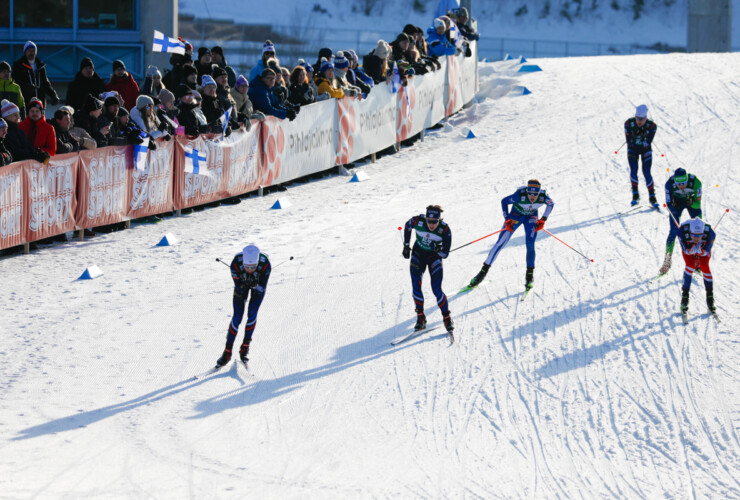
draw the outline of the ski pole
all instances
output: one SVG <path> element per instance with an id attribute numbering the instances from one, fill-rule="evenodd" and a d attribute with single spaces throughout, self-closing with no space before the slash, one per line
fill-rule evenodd
<path id="1" fill-rule="evenodd" d="M 481 240 L 487 238 L 491 236 L 499 233 L 507 229 L 505 228 L 502 229 L 495 232 L 482 237 L 451 250 L 450 253 L 465 247 Z"/>
<path id="2" fill-rule="evenodd" d="M 589 260 L 594 263 L 594 260 L 588 257 L 579 251 L 575 249 L 563 241 L 558 238 L 553 234 L 546 229 L 542 228 L 542 230 L 569 248 L 574 251 L 588 260 Z"/>
<path id="3" fill-rule="evenodd" d="M 660 149 L 660 148 L 657 147 L 657 144 L 653 144 L 661 155 L 661 157 L 664 157 L 665 156 Z"/>
<path id="4" fill-rule="evenodd" d="M 618 153 L 626 143 L 626 139 L 625 141 L 614 153 L 615 155 L 618 154 Z"/>
<path id="5" fill-rule="evenodd" d="M 667 207 L 667 206 L 664 202 L 663 207 L 665 208 L 669 211 L 668 212 L 676 227 L 680 229 L 680 225 L 679 224 L 675 218 L 669 208 L 668 210 Z"/>
<path id="6" fill-rule="evenodd" d="M 722 215 L 718 221 L 714 226 L 715 231 L 717 227 L 726 214 L 729 213 L 730 209 L 728 208 Z"/>
<path id="7" fill-rule="evenodd" d="M 294 257 L 292 256 L 290 256 L 290 258 L 283 261 L 276 265 L 271 268 L 274 269 L 275 269 L 285 263 L 289 261 L 293 260 Z"/>
<path id="8" fill-rule="evenodd" d="M 231 266 L 219 258 L 214 259 L 218 262 L 222 263 L 223 264 L 228 267 L 229 267 Z"/>

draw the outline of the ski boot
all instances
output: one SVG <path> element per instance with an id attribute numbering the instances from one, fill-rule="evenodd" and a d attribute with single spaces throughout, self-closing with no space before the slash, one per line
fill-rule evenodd
<path id="1" fill-rule="evenodd" d="M 653 208 L 659 209 L 659 205 L 654 191 L 649 192 L 649 202 Z"/>
<path id="2" fill-rule="evenodd" d="M 454 323 L 451 317 L 449 311 L 448 314 L 443 316 L 443 322 L 446 329 L 448 333 L 450 333 L 454 331 Z"/>
<path id="3" fill-rule="evenodd" d="M 525 286 L 526 290 L 530 290 L 534 286 L 533 283 L 534 280 L 533 275 L 535 267 L 527 267 L 526 273 L 525 276 Z"/>
<path id="4" fill-rule="evenodd" d="M 632 206 L 634 206 L 638 204 L 640 199 L 639 192 L 635 191 L 633 191 L 633 197 L 631 203 Z"/>
<path id="5" fill-rule="evenodd" d="M 482 267 L 480 272 L 472 279 L 469 285 L 470 288 L 473 288 L 477 286 L 482 282 L 491 266 L 484 263 Z"/>
<path id="6" fill-rule="evenodd" d="M 681 304 L 680 308 L 682 313 L 686 313 L 688 311 L 689 297 L 689 289 L 686 289 L 682 288 L 682 295 Z"/>
<path id="7" fill-rule="evenodd" d="M 417 321 L 414 327 L 414 331 L 419 331 L 425 329 L 427 325 L 426 318 L 423 309 L 416 309 L 417 317 Z"/>
<path id="8" fill-rule="evenodd" d="M 216 365 L 218 367 L 222 367 L 226 365 L 230 361 L 232 353 L 232 350 L 229 348 L 225 348 L 223 353 L 221 357 L 217 360 Z"/>
<path id="9" fill-rule="evenodd" d="M 241 362 L 246 365 L 246 364 L 248 360 L 249 347 L 251 342 L 251 340 L 245 340 L 241 345 L 239 353 Z"/>
<path id="10" fill-rule="evenodd" d="M 707 291 L 706 289 L 706 299 L 708 308 L 711 314 L 716 312 L 716 307 L 714 301 L 713 291 L 712 289 L 708 289 Z"/>
<path id="11" fill-rule="evenodd" d="M 659 274 L 662 275 L 667 273 L 670 269 L 672 261 L 672 253 L 666 253 L 663 264 L 659 270 Z"/>

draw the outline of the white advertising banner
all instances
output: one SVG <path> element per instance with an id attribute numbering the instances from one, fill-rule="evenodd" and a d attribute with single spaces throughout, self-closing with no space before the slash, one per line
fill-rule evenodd
<path id="1" fill-rule="evenodd" d="M 395 127 L 397 122 L 398 94 L 392 92 L 390 86 L 385 83 L 381 83 L 373 88 L 365 99 L 345 97 L 338 102 L 339 146 L 336 160 L 336 164 L 345 164 L 391 146 L 396 142 Z"/>
<path id="2" fill-rule="evenodd" d="M 472 57 L 464 57 L 464 55 L 455 56 L 459 63 L 459 87 L 461 91 L 463 105 L 466 104 L 472 100 L 477 90 L 477 44 L 473 41 L 470 46 L 472 53 Z"/>

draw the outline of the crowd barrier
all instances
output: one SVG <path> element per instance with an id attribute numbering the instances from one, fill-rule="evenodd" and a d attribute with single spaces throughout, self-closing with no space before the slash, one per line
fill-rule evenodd
<path id="1" fill-rule="evenodd" d="M 441 59 L 442 69 L 428 74 L 414 76 L 406 87 L 380 84 L 364 99 L 355 98 L 331 99 L 304 107 L 293 122 L 267 117 L 263 122 L 253 121 L 249 131 L 243 128 L 226 138 L 201 136 L 196 138 L 178 137 L 170 141 L 157 140 L 157 150 L 148 150 L 144 169 L 135 169 L 132 146 L 112 147 L 54 156 L 47 165 L 31 160 L 16 163 L 0 168 L 0 249 L 21 245 L 75 230 L 92 228 L 209 203 L 289 181 L 351 162 L 387 148 L 417 134 L 456 112 L 472 99 L 478 89 L 476 46 L 472 45 L 473 57 L 449 56 Z M 186 171 L 186 152 L 192 149 L 205 153 L 206 160 L 198 174 Z"/>

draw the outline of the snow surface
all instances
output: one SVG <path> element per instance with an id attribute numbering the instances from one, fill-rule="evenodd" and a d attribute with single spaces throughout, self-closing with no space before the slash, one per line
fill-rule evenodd
<path id="1" fill-rule="evenodd" d="M 738 343 L 740 284 L 736 252 L 739 177 L 736 154 L 740 115 L 737 55 L 671 55 L 536 60 L 544 72 L 521 75 L 503 63 L 481 65 L 481 102 L 413 146 L 362 168 L 371 178 L 358 184 L 341 175 L 291 187 L 287 191 L 95 238 L 0 260 L 0 332 L 0 498 L 659 498 L 740 498 L 740 347 Z M 524 282 L 524 237 L 516 232 L 480 288 L 468 294 L 455 294 L 478 270 L 494 238 L 468 246 L 446 259 L 444 286 L 456 324 L 457 343 L 450 347 L 441 328 L 394 348 L 388 342 L 410 330 L 414 320 L 407 261 L 402 258 L 398 226 L 433 202 L 443 204 L 455 247 L 498 229 L 502 223 L 499 200 L 531 177 L 539 177 L 556 203 L 546 228 L 596 261 L 590 262 L 541 232 L 537 242 L 536 287 L 524 303 L 517 300 Z M 661 188 L 670 170 L 683 165 L 703 179 L 705 219 L 714 224 L 726 206 L 732 210 L 719 227 L 712 261 L 721 325 L 707 316 L 702 281 L 693 280 L 690 323 L 684 327 L 678 313 L 682 267 L 678 253 L 668 277 L 651 284 L 663 257 L 668 218 L 646 209 L 619 218 L 631 199 L 624 151 L 613 155 L 623 140 L 622 124 L 639 103 L 646 103 L 659 126 L 654 174 Z M 259 317 L 251 352 L 253 377 L 237 366 L 198 382 L 191 377 L 211 367 L 221 353 L 231 313 L 231 277 L 215 257 L 228 259 L 249 242 L 256 242 L 276 264 L 294 255 L 294 260 L 274 270 Z M 424 287 L 431 326 L 442 324 L 426 278 Z M 105 272 L 95 281 L 75 281 L 93 263 Z M 268 210 L 276 199 L 288 195 L 294 206 L 281 212 Z M 174 247 L 154 246 L 168 232 L 181 241 Z M 515 97 L 506 92 L 522 84 L 534 93 Z M 465 141 L 460 133 L 470 126 L 478 138 Z"/>

